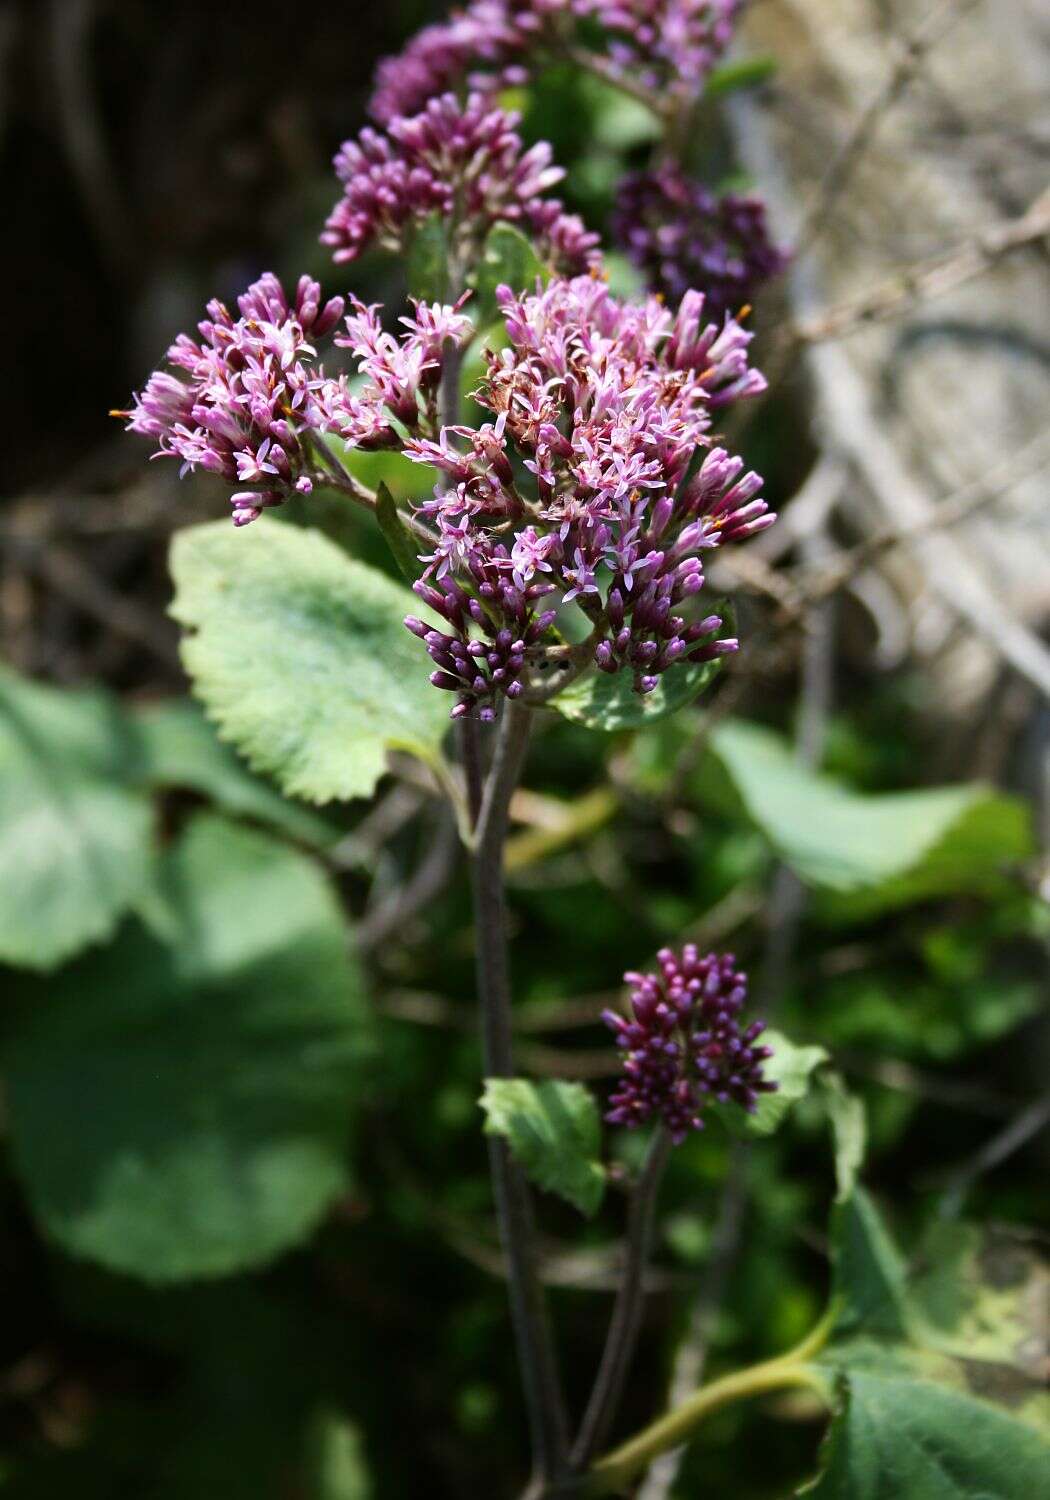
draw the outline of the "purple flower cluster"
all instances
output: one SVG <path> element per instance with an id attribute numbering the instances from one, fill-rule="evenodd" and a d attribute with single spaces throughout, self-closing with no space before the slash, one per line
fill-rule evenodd
<path id="1" fill-rule="evenodd" d="M 730 41 L 742 0 L 474 0 L 445 21 L 427 27 L 412 39 L 402 53 L 381 62 L 369 113 L 383 124 L 415 112 L 437 94 L 466 83 L 474 90 L 489 90 L 526 82 L 538 61 L 557 57 L 567 44 L 598 48 L 594 56 L 606 74 L 648 87 L 656 93 L 695 97 Z"/>
<path id="2" fill-rule="evenodd" d="M 638 173 L 626 179 L 619 190 L 612 223 L 613 235 L 645 275 L 651 288 L 677 301 L 690 287 L 703 290 L 711 316 L 737 311 L 751 301 L 758 286 L 784 269 L 789 257 L 770 240 L 764 201 L 756 195 L 726 194 L 720 197 L 669 165 L 654 173 Z"/>
<path id="3" fill-rule="evenodd" d="M 303 276 L 291 302 L 276 277 L 267 272 L 238 299 L 240 317 L 235 319 L 220 300 L 209 302 L 198 341 L 181 334 L 168 351 L 167 362 L 185 378 L 164 369 L 153 374 L 129 411 L 114 414 L 127 418 L 127 428 L 157 441 L 156 455 L 180 458 L 183 474 L 199 466 L 222 477 L 228 484 L 260 486 L 232 494 L 234 524 L 243 525 L 295 494 L 305 495 L 328 478 L 322 433 L 335 433 L 353 448 L 398 447 L 402 440 L 391 421 L 391 415 L 417 436 L 437 430 L 437 390 L 447 349 L 464 344 L 474 327 L 456 308 L 417 302 L 414 317 L 400 320 L 408 331 L 399 338 L 382 330 L 375 310 L 354 301 L 345 332 L 333 341 L 352 350 L 366 379 L 355 392 L 345 376 L 330 380 L 316 361 L 315 341 L 333 333 L 346 307 L 341 296 L 323 302 L 319 284 Z"/>
<path id="4" fill-rule="evenodd" d="M 737 969 L 733 954 L 700 956 L 696 946 L 688 943 L 679 955 L 667 948 L 658 953 L 658 972 L 649 974 L 629 972 L 624 976 L 631 989 L 629 1018 L 607 1009 L 602 1015 L 624 1053 L 623 1076 L 611 1098 L 606 1121 L 632 1128 L 658 1116 L 679 1145 L 691 1130 L 703 1129 L 703 1107 L 712 1100 L 721 1103 L 733 1101 L 753 1113 L 759 1093 L 774 1092 L 779 1085 L 763 1077 L 763 1064 L 772 1054 L 771 1047 L 755 1044 L 766 1027 L 757 1020 L 741 1031 L 739 1017 L 747 998 L 747 976 Z"/>
<path id="5" fill-rule="evenodd" d="M 534 645 L 550 642 L 556 606 L 573 602 L 589 617 L 594 665 L 606 673 L 629 670 L 637 693 L 650 693 L 673 663 L 704 661 L 736 649 L 736 641 L 715 639 L 723 621 L 716 615 L 686 619 L 704 581 L 702 552 L 760 531 L 775 520 L 758 494 L 762 481 L 712 440 L 712 413 L 765 387 L 763 378 L 746 363 L 750 336 L 729 318 L 721 327 L 703 322 L 703 296 L 690 292 L 674 314 L 655 296 L 635 305 L 615 299 L 601 279 L 586 275 L 521 296 L 503 286 L 497 293 L 510 347 L 487 355 L 488 371 L 476 398 L 496 419 L 478 429 L 445 427 L 436 439 L 411 439 L 404 448 L 411 458 L 442 470 L 444 485 L 420 509 L 438 537 L 416 591 L 451 627 L 443 632 L 409 619 L 435 661 L 434 684 L 458 693 L 455 716 L 477 708 L 488 718 L 496 695 L 519 696 L 525 687 Z"/>
<path id="6" fill-rule="evenodd" d="M 158 440 L 157 456 L 179 457 L 183 473 L 198 466 L 222 476 L 229 483 L 259 485 L 259 489 L 238 491 L 232 497 L 234 523 L 242 525 L 295 492 L 308 494 L 313 487 L 306 437 L 317 424 L 315 394 L 324 374 L 313 366 L 316 350 L 308 340 L 331 332 L 342 315 L 345 303 L 339 296 L 322 304 L 320 286 L 305 275 L 298 283 L 294 302 L 290 303 L 278 279 L 268 272 L 239 299 L 240 318 L 235 319 L 218 299 L 207 303 L 207 318 L 199 323 L 199 342 L 182 333 L 167 352 L 168 363 L 188 376 L 187 380 L 163 370 L 154 373 L 126 416 L 128 429 Z"/>
<path id="7" fill-rule="evenodd" d="M 386 134 L 367 128 L 341 147 L 334 164 L 345 191 L 327 220 L 321 241 L 332 248 L 336 262 L 352 261 L 374 243 L 393 251 L 402 250 L 418 224 L 435 211 L 450 222 L 452 257 L 464 265 L 475 255 L 489 228 L 498 221 L 513 224 L 538 241 L 541 255 L 564 272 L 578 272 L 599 261 L 598 236 L 588 231 L 578 217 L 565 212 L 560 202 L 543 196 L 565 173 L 553 164 L 550 146 L 541 142 L 526 151 L 515 128 L 520 116 L 501 110 L 480 94 L 472 94 L 463 104 L 451 93 L 433 99 L 418 116 L 393 118 Z"/>
<path id="8" fill-rule="evenodd" d="M 537 44 L 543 31 L 544 13 L 552 8 L 551 0 L 547 4 L 518 0 L 475 0 L 464 8 L 455 10 L 448 19 L 428 26 L 415 35 L 400 54 L 382 60 L 377 69 L 375 90 L 369 104 L 369 113 L 384 126 L 403 115 L 414 114 L 431 99 L 468 79 L 471 88 L 485 90 L 524 82 L 528 75 L 521 61 Z M 569 8 L 555 0 L 557 8 Z"/>
<path id="9" fill-rule="evenodd" d="M 699 94 L 708 76 L 729 45 L 743 0 L 573 0 L 574 11 L 596 21 L 609 33 L 606 46 L 611 74 L 642 84 L 658 94 L 670 93 L 690 100 Z"/>

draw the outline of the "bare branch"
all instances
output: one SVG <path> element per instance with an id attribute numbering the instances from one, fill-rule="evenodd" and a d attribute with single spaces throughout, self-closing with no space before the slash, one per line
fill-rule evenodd
<path id="1" fill-rule="evenodd" d="M 901 38 L 898 47 L 898 54 L 886 79 L 859 116 L 851 132 L 829 164 L 818 187 L 813 201 L 805 215 L 796 241 L 797 253 L 808 250 L 825 226 L 854 169 L 873 139 L 883 117 L 894 104 L 920 69 L 927 56 L 961 15 L 975 6 L 977 0 L 943 0 L 913 36 Z"/>
<path id="2" fill-rule="evenodd" d="M 906 267 L 873 290 L 798 322 L 787 336 L 793 344 L 808 344 L 845 336 L 864 326 L 904 315 L 921 302 L 946 294 L 964 283 L 991 270 L 1005 255 L 1050 237 L 1050 188 L 1039 196 L 1022 216 L 985 228 L 953 250 Z"/>

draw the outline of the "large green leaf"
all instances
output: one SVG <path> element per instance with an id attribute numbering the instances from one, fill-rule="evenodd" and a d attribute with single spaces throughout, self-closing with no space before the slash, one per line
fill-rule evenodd
<path id="1" fill-rule="evenodd" d="M 926 1248 L 937 1261 L 926 1274 L 926 1286 L 907 1276 L 904 1263 L 872 1201 L 859 1190 L 834 1208 L 833 1233 L 839 1313 L 833 1340 L 816 1360 L 816 1369 L 831 1379 L 837 1391 L 837 1411 L 823 1452 L 824 1471 L 807 1493 L 829 1500 L 1027 1500 L 1050 1489 L 1050 1415 L 1038 1358 L 1031 1355 L 1045 1321 L 1047 1282 L 1023 1250 L 982 1268 L 1000 1284 L 981 1284 L 973 1233 L 949 1227 Z"/>
<path id="2" fill-rule="evenodd" d="M 1012 1364 L 1038 1382 L 1046 1375 L 1046 1323 L 1050 1310 L 1050 1266 L 1038 1254 L 1033 1239 L 1003 1225 L 977 1225 L 956 1220 L 936 1219 L 921 1240 L 909 1292 L 914 1313 L 921 1326 L 924 1343 L 959 1360 Z"/>
<path id="3" fill-rule="evenodd" d="M 650 694 L 640 695 L 634 691 L 632 673 L 628 670 L 612 675 L 593 669 L 570 684 L 551 700 L 550 705 L 570 720 L 590 728 L 608 732 L 642 727 L 674 713 L 696 699 L 710 685 L 721 669 L 721 658 L 711 662 L 673 666 L 661 675 L 658 686 Z"/>
<path id="4" fill-rule="evenodd" d="M 151 857 L 151 813 L 147 799 L 130 785 L 135 756 L 134 739 L 117 703 L 101 692 L 49 688 L 20 678 L 4 668 L 0 673 L 0 960 L 33 969 L 50 970 L 89 943 L 108 937 L 136 894 L 148 882 Z"/>
<path id="5" fill-rule="evenodd" d="M 389 578 L 347 556 L 321 536 L 264 517 L 242 532 L 220 523 L 194 527 L 176 536 L 171 557 L 177 594 L 171 612 L 191 631 L 183 643 L 183 659 L 209 714 L 256 771 L 272 774 L 286 792 L 314 802 L 369 795 L 384 770 L 387 749 L 404 749 L 433 762 L 448 724 L 448 702 L 428 682 L 426 655 L 401 624 L 406 612 L 420 612 L 413 595 Z"/>
<path id="6" fill-rule="evenodd" d="M 928 1380 L 910 1378 L 903 1369 L 854 1371 L 846 1381 L 842 1409 L 833 1424 L 825 1450 L 825 1470 L 815 1487 L 806 1493 L 823 1500 L 1030 1500 L 1050 1492 L 1050 1447 L 1039 1434 L 987 1402 Z"/>
<path id="7" fill-rule="evenodd" d="M 736 720 L 717 725 L 711 732 L 711 747 L 751 817 L 777 851 L 806 883 L 837 895 L 834 909 L 855 915 L 931 896 L 995 888 L 1004 866 L 1027 856 L 1031 849 L 1030 821 L 1025 804 L 978 784 L 865 796 L 799 764 L 786 740 L 759 725 Z"/>
<path id="8" fill-rule="evenodd" d="M 223 744 L 197 704 L 188 699 L 173 699 L 140 709 L 135 716 L 141 777 L 152 787 L 189 789 L 211 798 L 221 811 L 270 825 L 300 842 L 324 848 L 340 836 L 340 830 L 314 812 L 286 799 L 272 786 L 250 772 L 229 746 Z"/>
<path id="9" fill-rule="evenodd" d="M 536 1084 L 525 1079 L 487 1079 L 480 1103 L 486 1115 L 485 1133 L 506 1137 L 514 1156 L 539 1186 L 564 1198 L 589 1217 L 598 1210 L 605 1190 L 605 1171 L 600 1160 L 600 1126 L 596 1102 L 588 1089 L 581 1084 L 550 1080 Z"/>
<path id="10" fill-rule="evenodd" d="M 155 1282 L 221 1274 L 268 1260 L 307 1235 L 346 1183 L 345 1155 L 367 1039 L 359 974 L 336 901 L 314 863 L 269 838 L 212 816 L 200 816 L 165 860 L 160 877 L 167 913 L 168 942 L 132 923 L 110 946 L 81 960 L 41 993 L 27 980 L 7 1058 L 11 1140 L 16 1167 L 43 1228 L 69 1251 Z"/>

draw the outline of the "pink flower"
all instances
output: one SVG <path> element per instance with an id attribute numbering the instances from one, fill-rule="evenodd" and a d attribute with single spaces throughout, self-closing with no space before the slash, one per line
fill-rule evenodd
<path id="1" fill-rule="evenodd" d="M 541 254 L 561 269 L 574 272 L 598 261 L 598 237 L 585 229 L 578 217 L 564 213 L 560 202 L 543 196 L 565 173 L 551 162 L 551 148 L 543 142 L 526 151 L 515 128 L 520 116 L 504 112 L 480 94 L 472 94 L 462 105 L 452 93 L 433 98 L 417 116 L 393 118 L 385 135 L 366 127 L 355 140 L 345 142 L 335 159 L 336 173 L 344 185 L 344 195 L 331 212 L 321 239 L 332 248 L 336 262 L 352 261 L 374 242 L 394 252 L 404 249 L 418 224 L 435 211 L 450 221 L 453 253 L 464 263 L 476 253 L 493 223 L 513 223 L 537 238 Z"/>

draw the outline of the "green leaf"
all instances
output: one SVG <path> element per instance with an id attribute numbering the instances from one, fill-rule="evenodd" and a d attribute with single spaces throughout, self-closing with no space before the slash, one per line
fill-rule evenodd
<path id="1" fill-rule="evenodd" d="M 405 612 L 420 612 L 414 596 L 384 575 L 348 557 L 323 537 L 263 517 L 241 532 L 218 522 L 183 530 L 173 542 L 172 569 L 177 591 L 171 613 L 191 631 L 183 643 L 183 658 L 197 693 L 225 739 L 235 744 L 256 771 L 273 775 L 285 792 L 315 802 L 369 795 L 384 771 L 387 749 L 403 749 L 434 763 L 449 722 L 447 703 L 428 683 L 425 655 L 403 626 Z"/>
<path id="2" fill-rule="evenodd" d="M 360 1433 L 356 1426 L 336 1413 L 325 1411 L 316 1417 L 308 1434 L 307 1445 L 308 1500 L 370 1500 L 373 1493 L 364 1456 Z"/>
<path id="3" fill-rule="evenodd" d="M 60 690 L 27 681 L 0 667 L 0 960 L 37 970 L 51 970 L 88 944 L 106 939 L 150 877 L 152 816 L 148 800 L 131 785 L 135 761 L 135 740 L 117 703 L 101 691 Z"/>
<path id="4" fill-rule="evenodd" d="M 449 298 L 449 247 L 446 221 L 440 213 L 434 212 L 421 222 L 413 233 L 407 256 L 407 285 L 410 296 L 433 303 L 446 303 Z"/>
<path id="5" fill-rule="evenodd" d="M 402 520 L 396 504 L 385 482 L 380 482 L 376 496 L 376 515 L 378 523 L 401 573 L 410 585 L 418 579 L 422 571 L 418 556 L 418 550 Z"/>
<path id="6" fill-rule="evenodd" d="M 776 850 L 806 884 L 829 891 L 828 906 L 834 914 L 866 914 L 931 896 L 994 889 L 1001 880 L 1000 868 L 1027 856 L 1031 848 L 1030 820 L 1025 804 L 977 784 L 865 796 L 797 763 L 788 742 L 764 727 L 738 720 L 722 723 L 711 732 L 711 747 L 751 817 Z"/>
<path id="7" fill-rule="evenodd" d="M 220 741 L 198 705 L 187 699 L 174 699 L 141 709 L 135 714 L 141 777 L 152 787 L 189 789 L 211 798 L 221 811 L 268 825 L 305 844 L 323 849 L 339 838 L 340 830 L 312 811 L 287 800 L 277 790 L 248 771 L 233 751 Z"/>
<path id="8" fill-rule="evenodd" d="M 646 726 L 678 711 L 706 690 L 721 670 L 722 658 L 709 662 L 674 666 L 661 675 L 658 686 L 650 694 L 640 695 L 634 691 L 632 674 L 628 669 L 612 675 L 593 669 L 571 683 L 551 700 L 549 705 L 571 721 L 606 733 Z"/>
<path id="9" fill-rule="evenodd" d="M 1044 1377 L 1045 1339 L 1024 1337 L 1026 1323 L 1036 1331 L 1050 1305 L 1050 1268 L 1031 1237 L 1002 1225 L 977 1225 L 956 1220 L 935 1219 L 919 1246 L 916 1269 L 908 1288 L 924 1344 L 968 1363 L 972 1371 L 975 1360 L 997 1365 L 1011 1365 L 1037 1383 Z"/>
<path id="10" fill-rule="evenodd" d="M 776 74 L 778 67 L 777 59 L 770 55 L 756 55 L 723 64 L 713 70 L 708 76 L 705 86 L 705 96 L 709 98 L 723 97 L 744 88 L 753 87 L 768 80 Z"/>
<path id="11" fill-rule="evenodd" d="M 816 1500 L 1027 1500 L 1050 1491 L 1050 1447 L 1040 1435 L 1002 1410 L 962 1392 L 892 1370 L 888 1372 L 855 1372 L 848 1378 L 842 1408 L 832 1425 L 824 1454 L 825 1470 L 815 1486 L 805 1492 Z"/>
<path id="12" fill-rule="evenodd" d="M 832 1230 L 834 1257 L 834 1290 L 840 1304 L 837 1327 L 840 1332 L 861 1329 L 866 1333 L 884 1337 L 903 1337 L 906 1331 L 905 1298 L 906 1275 L 904 1263 L 873 1202 L 865 1191 L 859 1188 L 832 1209 Z"/>
<path id="13" fill-rule="evenodd" d="M 908 1278 L 899 1252 L 869 1197 L 857 1190 L 833 1210 L 832 1222 L 839 1314 L 832 1340 L 813 1363 L 815 1372 L 836 1382 L 840 1401 L 823 1451 L 824 1471 L 804 1493 L 826 1500 L 1027 1500 L 1050 1486 L 1050 1408 L 1040 1356 L 1040 1326 L 1045 1326 L 1047 1278 L 1030 1248 L 1016 1243 L 991 1253 L 985 1236 L 956 1226 L 938 1226 L 925 1249 L 928 1268 L 921 1279 Z"/>
<path id="14" fill-rule="evenodd" d="M 515 292 L 534 291 L 538 277 L 545 286 L 551 277 L 551 270 L 541 259 L 530 240 L 517 229 L 506 223 L 496 223 L 486 238 L 481 259 L 471 278 L 474 295 L 467 308 L 479 329 L 494 321 L 497 314 L 496 288 L 502 284 L 507 285 Z"/>
<path id="15" fill-rule="evenodd" d="M 662 131 L 661 121 L 647 106 L 616 88 L 589 76 L 582 85 L 593 97 L 594 117 L 593 134 L 595 143 L 611 152 L 622 153 L 653 145 L 661 139 Z"/>
<path id="16" fill-rule="evenodd" d="M 866 1148 L 866 1115 L 863 1101 L 848 1090 L 839 1074 L 825 1069 L 818 1080 L 832 1132 L 836 1181 L 836 1202 L 845 1202 L 856 1189 L 858 1173 L 863 1162 Z"/>
<path id="17" fill-rule="evenodd" d="M 780 1032 L 770 1031 L 763 1035 L 762 1043 L 772 1048 L 772 1056 L 764 1063 L 764 1074 L 769 1080 L 778 1084 L 777 1092 L 759 1095 L 754 1113 L 750 1114 L 737 1104 L 712 1105 L 712 1109 L 733 1134 L 743 1137 L 764 1137 L 773 1134 L 781 1125 L 794 1105 L 808 1093 L 812 1085 L 815 1071 L 828 1061 L 828 1053 L 820 1045 L 797 1046 Z"/>
<path id="18" fill-rule="evenodd" d="M 538 1186 L 561 1196 L 587 1216 L 593 1215 L 601 1204 L 605 1186 L 605 1170 L 600 1160 L 600 1127 L 598 1111 L 593 1095 L 581 1084 L 550 1080 L 537 1084 L 523 1079 L 487 1079 L 480 1104 L 486 1115 L 485 1133 L 505 1137 L 514 1156 Z"/>
<path id="19" fill-rule="evenodd" d="M 26 980 L 7 1059 L 12 1151 L 32 1209 L 46 1232 L 71 1253 L 157 1283 L 222 1274 L 263 1263 L 307 1236 L 347 1183 L 345 1157 L 355 1097 L 363 1083 L 368 1047 L 361 976 L 348 951 L 346 928 L 328 884 L 311 861 L 269 838 L 212 816 L 200 816 L 166 857 L 161 874 L 173 929 L 168 944 L 133 923 L 110 946 L 79 961 L 43 992 Z"/>

